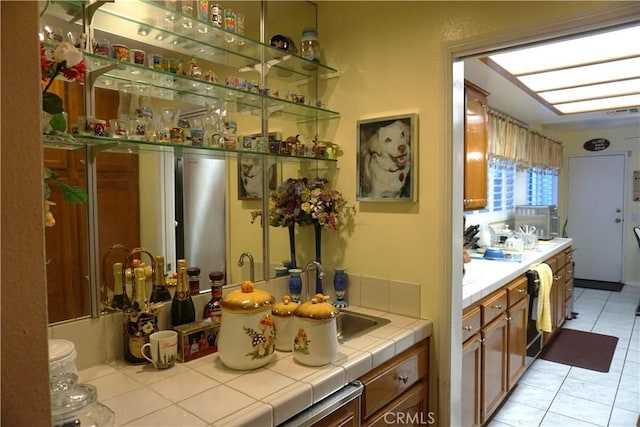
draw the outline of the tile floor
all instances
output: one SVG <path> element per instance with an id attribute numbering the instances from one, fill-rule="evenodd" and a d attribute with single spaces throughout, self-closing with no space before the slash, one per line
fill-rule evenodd
<path id="1" fill-rule="evenodd" d="M 575 288 L 574 311 L 579 313 L 577 319 L 566 321 L 563 327 L 615 336 L 619 338 L 610 371 L 603 373 L 564 365 L 539 359 L 534 362 L 520 380 L 517 387 L 493 418 L 487 427 L 523 427 L 527 426 L 554 427 L 586 427 L 601 426 L 636 427 L 640 414 L 640 318 L 635 315 L 640 295 L 640 287 L 628 285 L 620 292 L 613 292 Z"/>

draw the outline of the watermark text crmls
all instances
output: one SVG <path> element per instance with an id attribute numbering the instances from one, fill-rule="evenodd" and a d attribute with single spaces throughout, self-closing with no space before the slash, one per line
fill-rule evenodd
<path id="1" fill-rule="evenodd" d="M 435 423 L 435 414 L 432 412 L 390 412 L 385 413 L 383 418 L 385 423 L 388 425 L 431 425 Z"/>

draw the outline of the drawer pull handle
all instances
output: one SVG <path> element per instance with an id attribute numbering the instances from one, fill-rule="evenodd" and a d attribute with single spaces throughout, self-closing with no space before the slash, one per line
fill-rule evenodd
<path id="1" fill-rule="evenodd" d="M 507 316 L 505 319 L 505 320 L 510 321 L 512 320 L 511 316 Z"/>
<path id="2" fill-rule="evenodd" d="M 479 340 L 477 340 L 481 343 L 484 343 L 486 341 L 485 338 L 479 338 Z"/>
<path id="3" fill-rule="evenodd" d="M 503 306 L 500 304 L 496 305 L 494 305 L 494 309 L 499 310 L 501 310 Z"/>
<path id="4" fill-rule="evenodd" d="M 521 294 L 525 293 L 526 291 L 527 290 L 520 288 L 522 289 L 518 289 L 518 292 Z"/>
<path id="5" fill-rule="evenodd" d="M 465 326 L 462 328 L 466 331 L 470 331 L 474 328 L 473 327 L 468 325 L 469 326 Z"/>
<path id="6" fill-rule="evenodd" d="M 404 384 L 406 384 L 408 379 L 408 375 L 400 375 L 398 379 Z"/>

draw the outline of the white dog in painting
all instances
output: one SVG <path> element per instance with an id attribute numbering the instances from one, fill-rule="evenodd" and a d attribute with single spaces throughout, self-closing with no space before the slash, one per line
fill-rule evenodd
<path id="1" fill-rule="evenodd" d="M 408 179 L 410 171 L 411 151 L 411 130 L 409 125 L 399 120 L 388 125 L 380 128 L 366 141 L 361 142 L 361 150 L 360 154 L 361 162 L 361 182 L 362 196 L 374 198 L 400 198 L 403 187 Z"/>
<path id="2" fill-rule="evenodd" d="M 247 198 L 261 198 L 262 192 L 262 169 L 261 160 L 255 157 L 245 157 L 240 159 L 240 176 L 241 184 L 244 190 L 244 196 Z"/>

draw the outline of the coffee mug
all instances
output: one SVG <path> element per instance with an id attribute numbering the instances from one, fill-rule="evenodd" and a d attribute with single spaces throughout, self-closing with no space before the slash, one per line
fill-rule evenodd
<path id="1" fill-rule="evenodd" d="M 164 369 L 174 366 L 177 355 L 177 331 L 165 330 L 163 331 L 155 332 L 149 336 L 149 342 L 143 345 L 141 351 L 142 355 L 153 364 L 155 368 Z M 147 347 L 149 348 L 150 358 L 145 351 Z"/>

